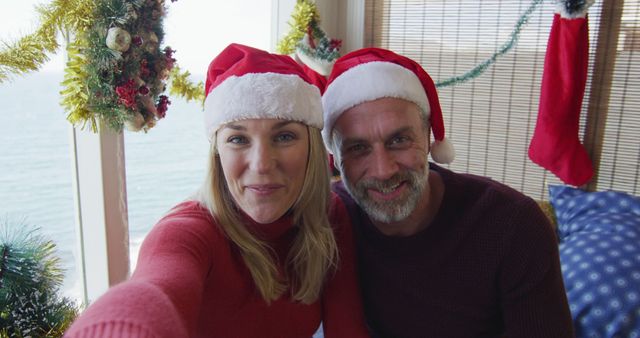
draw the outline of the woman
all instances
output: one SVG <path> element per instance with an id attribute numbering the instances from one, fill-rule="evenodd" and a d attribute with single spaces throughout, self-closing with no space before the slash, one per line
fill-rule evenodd
<path id="1" fill-rule="evenodd" d="M 129 280 L 112 288 L 86 310 L 67 332 L 68 337 L 311 337 L 322 320 L 325 337 L 355 337 L 366 336 L 354 266 L 353 245 L 348 217 L 338 198 L 330 194 L 327 159 L 320 133 L 323 121 L 319 89 L 311 84 L 301 67 L 288 56 L 277 55 L 233 43 L 213 60 L 208 69 L 204 115 L 207 134 L 211 143 L 209 172 L 198 197 L 180 204 L 154 226 L 141 247 L 136 270 Z"/>

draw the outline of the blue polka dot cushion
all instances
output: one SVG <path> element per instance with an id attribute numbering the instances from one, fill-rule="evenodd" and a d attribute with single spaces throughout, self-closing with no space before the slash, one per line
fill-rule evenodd
<path id="1" fill-rule="evenodd" d="M 609 191 L 603 192 L 587 192 L 567 186 L 549 186 L 550 201 L 554 208 L 558 223 L 559 247 L 563 276 L 577 337 L 640 337 L 640 198 L 625 193 Z"/>

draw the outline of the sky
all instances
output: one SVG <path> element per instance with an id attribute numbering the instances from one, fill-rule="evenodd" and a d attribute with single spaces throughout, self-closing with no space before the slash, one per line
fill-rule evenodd
<path id="1" fill-rule="evenodd" d="M 237 42 L 268 50 L 271 45 L 271 1 L 257 0 L 230 1 L 224 0 L 180 0 L 173 2 L 166 0 L 168 12 L 164 22 L 165 36 L 164 44 L 177 51 L 175 55 L 181 68 L 195 74 L 204 74 L 210 61 L 230 42 Z M 45 0 L 0 0 L 1 11 L 0 12 L 0 48 L 4 48 L 4 43 L 13 43 L 23 36 L 37 30 L 39 23 L 35 5 L 51 3 Z M 42 67 L 41 71 L 62 71 L 64 67 L 64 52 L 61 48 L 57 53 L 51 56 L 51 60 Z"/>

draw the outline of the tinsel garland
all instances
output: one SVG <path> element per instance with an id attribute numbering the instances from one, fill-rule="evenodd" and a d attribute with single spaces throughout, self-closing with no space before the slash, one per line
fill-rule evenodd
<path id="1" fill-rule="evenodd" d="M 304 36 L 308 28 L 312 22 L 319 22 L 320 20 L 318 12 L 314 1 L 310 0 L 297 0 L 297 1 L 291 16 L 291 21 L 288 23 L 291 28 L 288 34 L 279 41 L 276 48 L 277 52 L 281 54 L 290 54 L 294 53 L 299 42 Z"/>
<path id="2" fill-rule="evenodd" d="M 13 44 L 6 42 L 1 43 L 7 48 L 0 51 L 0 83 L 9 79 L 11 74 L 21 75 L 31 71 L 38 70 L 50 57 L 46 54 L 55 52 L 59 46 L 56 35 L 60 31 L 66 32 L 83 31 L 90 25 L 94 2 L 85 0 L 54 0 L 48 5 L 37 6 L 41 26 L 33 33 L 23 37 Z"/>
<path id="3" fill-rule="evenodd" d="M 295 53 L 294 57 L 321 76 L 328 76 L 336 59 L 340 57 L 341 40 L 329 38 L 320 27 L 320 17 L 314 0 L 298 0 L 295 6 L 289 22 L 290 29 L 289 33 L 280 40 L 277 45 L 277 51 L 282 54 L 286 54 L 291 55 Z"/>
<path id="4" fill-rule="evenodd" d="M 487 70 L 491 65 L 495 63 L 498 58 L 504 55 L 512 49 L 516 44 L 522 29 L 528 22 L 530 16 L 544 0 L 533 0 L 533 1 L 524 13 L 518 20 L 512 32 L 511 32 L 509 40 L 499 47 L 500 48 L 487 59 L 469 71 L 462 75 L 439 81 L 436 82 L 436 87 L 445 87 L 465 82 L 475 78 L 479 76 Z"/>
<path id="5" fill-rule="evenodd" d="M 0 338 L 17 337 L 61 337 L 65 331 L 78 314 L 78 306 L 70 299 L 58 296 L 59 289 L 63 280 L 63 272 L 60 267 L 60 260 L 55 254 L 55 244 L 38 234 L 38 228 L 26 228 L 22 222 L 13 225 L 6 221 L 0 225 Z"/>
<path id="6" fill-rule="evenodd" d="M 80 52 L 87 46 L 83 46 L 84 40 L 77 40 L 67 45 L 67 61 L 64 78 L 62 85 L 64 88 L 60 93 L 62 97 L 61 104 L 69 112 L 67 119 L 74 125 L 80 125 L 85 129 L 87 122 L 91 130 L 96 131 L 98 127 L 98 123 L 93 113 L 88 109 L 89 95 L 87 87 L 81 84 L 86 83 L 88 76 L 85 66 L 87 62 L 87 58 Z"/>
<path id="7" fill-rule="evenodd" d="M 194 100 L 204 104 L 205 95 L 204 94 L 204 83 L 201 81 L 194 85 L 189 79 L 190 73 L 189 71 L 181 72 L 179 65 L 174 65 L 170 75 L 171 86 L 170 87 L 170 94 L 182 97 L 188 102 Z"/>

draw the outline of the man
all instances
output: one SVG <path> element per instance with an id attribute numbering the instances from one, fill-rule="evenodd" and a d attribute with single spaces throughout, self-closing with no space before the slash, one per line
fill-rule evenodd
<path id="1" fill-rule="evenodd" d="M 338 59 L 329 78 L 323 101 L 325 113 L 324 140 L 343 179 L 333 187 L 348 207 L 356 233 L 361 286 L 367 320 L 374 337 L 573 337 L 573 329 L 561 274 L 556 238 L 548 220 L 533 200 L 506 186 L 489 179 L 467 174 L 458 174 L 426 161 L 429 152 L 435 162 L 450 163 L 454 156 L 453 148 L 444 135 L 444 126 L 435 86 L 431 78 L 416 62 L 387 50 L 370 48 L 353 52 Z M 436 141 L 430 146 L 430 130 Z"/>

